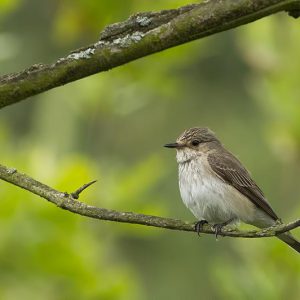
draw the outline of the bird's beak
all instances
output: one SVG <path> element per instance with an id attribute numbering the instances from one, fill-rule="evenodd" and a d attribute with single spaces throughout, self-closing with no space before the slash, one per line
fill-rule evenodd
<path id="1" fill-rule="evenodd" d="M 165 144 L 164 147 L 171 148 L 180 148 L 184 146 L 176 142 L 174 143 Z"/>

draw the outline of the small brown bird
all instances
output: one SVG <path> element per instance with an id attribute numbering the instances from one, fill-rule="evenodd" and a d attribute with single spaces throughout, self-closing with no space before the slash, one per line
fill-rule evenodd
<path id="1" fill-rule="evenodd" d="M 222 227 L 228 224 L 239 221 L 253 225 L 259 228 L 265 228 L 273 225 L 280 221 L 261 190 L 251 177 L 249 173 L 235 156 L 223 147 L 221 143 L 210 129 L 197 127 L 186 130 L 178 138 L 175 143 L 166 144 L 165 147 L 177 149 L 177 161 L 179 165 L 179 186 L 182 199 L 185 204 L 199 221 L 196 224 L 196 229 L 199 233 L 203 224 L 208 222 L 214 224 L 216 235 L 221 232 Z M 289 232 L 278 235 L 277 237 L 300 253 L 300 243 Z"/>

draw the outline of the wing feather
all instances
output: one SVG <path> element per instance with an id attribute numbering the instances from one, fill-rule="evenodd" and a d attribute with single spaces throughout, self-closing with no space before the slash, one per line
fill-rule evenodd
<path id="1" fill-rule="evenodd" d="M 231 185 L 244 195 L 258 207 L 275 220 L 279 219 L 276 214 L 271 207 L 260 188 L 256 184 L 247 170 L 242 166 L 241 162 L 225 149 L 222 149 L 217 152 L 213 152 L 208 155 L 208 161 L 213 171 L 227 183 Z"/>

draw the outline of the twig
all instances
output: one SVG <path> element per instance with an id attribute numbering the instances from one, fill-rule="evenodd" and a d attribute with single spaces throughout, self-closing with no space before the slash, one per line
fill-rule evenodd
<path id="1" fill-rule="evenodd" d="M 125 21 L 107 26 L 102 32 L 98 41 L 91 45 L 73 51 L 68 55 L 49 65 L 43 64 L 36 64 L 18 73 L 9 74 L 0 77 L 0 108 L 20 101 L 26 98 L 85 77 L 114 68 L 150 54 L 154 53 L 220 32 L 240 26 L 281 11 L 287 11 L 294 17 L 299 16 L 300 6 L 300 0 L 210 0 L 182 7 L 177 9 L 135 14 Z"/>
<path id="2" fill-rule="evenodd" d="M 71 193 L 70 194 L 70 196 L 75 199 L 79 199 L 79 197 L 80 193 L 84 191 L 87 188 L 96 182 L 98 181 L 96 180 L 94 180 L 90 182 L 86 184 L 85 184 L 76 190 L 75 192 Z M 65 197 L 67 197 L 69 194 L 67 193 L 65 193 Z"/>
<path id="3" fill-rule="evenodd" d="M 25 174 L 19 172 L 14 168 L 10 168 L 0 165 L 0 179 L 27 190 L 45 199 L 61 208 L 80 215 L 97 219 L 118 222 L 129 223 L 156 227 L 182 231 L 195 231 L 195 223 L 181 221 L 181 220 L 141 214 L 130 212 L 122 212 L 91 206 L 76 200 L 70 195 L 58 191 L 44 184 L 37 181 Z M 238 230 L 223 229 L 220 235 L 224 236 L 248 238 L 254 238 L 271 237 L 294 229 L 300 226 L 300 219 L 287 224 L 281 224 L 261 230 L 242 231 Z M 215 230 L 213 229 L 211 224 L 204 224 L 201 229 L 201 233 L 215 234 Z M 94 182 L 94 181 L 78 189 L 79 193 Z"/>

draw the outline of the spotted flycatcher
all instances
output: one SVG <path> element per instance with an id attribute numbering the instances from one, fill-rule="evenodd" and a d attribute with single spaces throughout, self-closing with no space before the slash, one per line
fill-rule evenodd
<path id="1" fill-rule="evenodd" d="M 208 222 L 214 224 L 214 229 L 217 236 L 221 231 L 222 227 L 230 223 L 241 221 L 255 226 L 259 228 L 265 228 L 273 225 L 280 221 L 261 190 L 251 177 L 249 173 L 237 158 L 225 148 L 210 129 L 197 127 L 186 130 L 178 138 L 175 143 L 166 144 L 165 147 L 177 149 L 177 160 L 179 167 L 179 186 L 182 199 L 185 204 L 199 221 L 196 224 L 196 229 L 199 233 L 203 224 Z M 300 243 L 289 232 L 278 235 L 277 237 L 300 253 Z"/>

